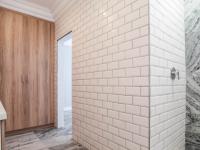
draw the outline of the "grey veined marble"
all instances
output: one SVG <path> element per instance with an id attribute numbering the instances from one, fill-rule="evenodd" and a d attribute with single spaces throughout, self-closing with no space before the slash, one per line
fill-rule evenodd
<path id="1" fill-rule="evenodd" d="M 186 150 L 200 150 L 200 0 L 185 0 L 185 16 L 186 38 L 186 51 L 187 83 L 187 101 L 186 108 L 187 112 L 186 121 Z"/>

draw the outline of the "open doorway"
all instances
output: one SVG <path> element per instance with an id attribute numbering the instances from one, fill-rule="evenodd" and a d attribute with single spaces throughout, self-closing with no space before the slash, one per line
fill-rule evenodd
<path id="1" fill-rule="evenodd" d="M 58 112 L 57 123 L 58 123 L 57 127 L 60 128 L 72 128 L 72 33 L 70 33 L 58 40 L 58 89 Z"/>

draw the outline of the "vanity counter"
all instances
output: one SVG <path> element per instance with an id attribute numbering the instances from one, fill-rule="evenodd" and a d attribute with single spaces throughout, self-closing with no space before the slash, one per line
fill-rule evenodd
<path id="1" fill-rule="evenodd" d="M 6 120 L 7 119 L 7 115 L 5 110 L 3 106 L 1 100 L 0 102 L 0 120 Z"/>
<path id="2" fill-rule="evenodd" d="M 7 114 L 0 100 L 0 150 L 5 150 L 5 121 L 7 118 Z"/>

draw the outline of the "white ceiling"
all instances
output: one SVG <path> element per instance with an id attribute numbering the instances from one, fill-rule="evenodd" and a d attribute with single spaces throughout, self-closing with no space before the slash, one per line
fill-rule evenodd
<path id="1" fill-rule="evenodd" d="M 72 2 L 73 4 L 75 1 L 76 0 L 70 1 L 72 0 L 0 0 L 0 7 L 3 7 L 17 11 L 27 14 L 44 19 L 51 21 L 55 21 L 55 20 L 57 13 L 58 10 L 62 10 L 64 8 L 62 7 L 70 6 Z"/>
<path id="2" fill-rule="evenodd" d="M 26 1 L 34 3 L 43 7 L 45 7 L 51 10 L 55 2 L 56 1 L 58 0 L 26 0 Z"/>
<path id="3" fill-rule="evenodd" d="M 54 21 L 53 10 L 56 4 L 59 3 L 60 3 L 64 0 L 0 0 L 0 6 L 3 7 L 17 11 L 34 16 L 40 18 L 52 21 Z"/>

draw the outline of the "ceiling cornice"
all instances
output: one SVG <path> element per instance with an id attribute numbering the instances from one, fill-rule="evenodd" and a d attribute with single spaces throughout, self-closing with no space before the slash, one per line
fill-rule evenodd
<path id="1" fill-rule="evenodd" d="M 54 21 L 53 15 L 52 14 L 48 8 L 42 7 L 38 5 L 27 1 L 17 0 L 0 0 L 0 6 L 3 7 L 13 10 L 23 13 L 36 17 L 51 21 Z"/>

